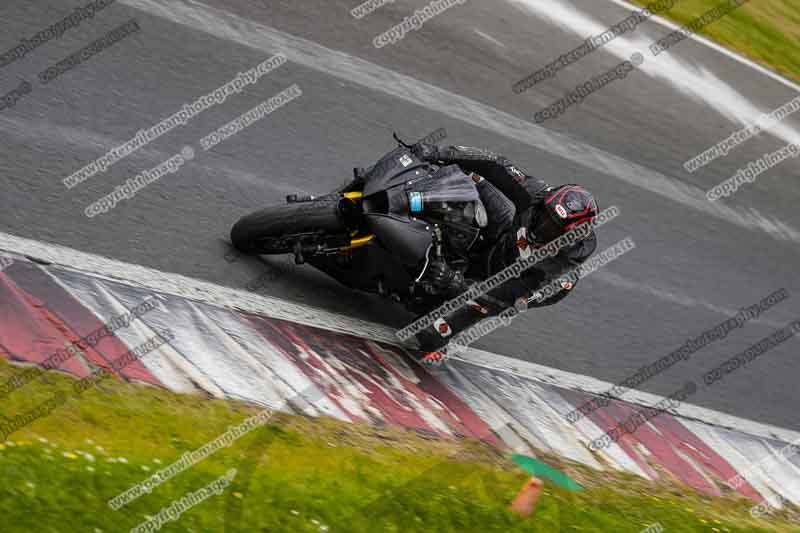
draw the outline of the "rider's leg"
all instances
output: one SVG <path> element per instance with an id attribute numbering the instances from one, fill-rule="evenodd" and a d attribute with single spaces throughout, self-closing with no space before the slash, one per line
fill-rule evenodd
<path id="1" fill-rule="evenodd" d="M 516 211 L 514 204 L 493 185 L 488 181 L 484 179 L 477 184 L 477 188 L 482 202 L 487 212 L 488 223 L 487 227 L 482 230 L 482 234 L 485 235 L 488 242 L 495 242 L 498 236 L 512 227 Z"/>

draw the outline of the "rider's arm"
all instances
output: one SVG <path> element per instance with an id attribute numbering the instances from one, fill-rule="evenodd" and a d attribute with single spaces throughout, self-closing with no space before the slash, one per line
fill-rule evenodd
<path id="1" fill-rule="evenodd" d="M 455 344 L 471 344 L 488 331 L 484 328 L 472 328 L 485 319 L 499 316 L 508 316 L 509 311 L 516 316 L 519 309 L 515 303 L 530 294 L 530 288 L 520 279 L 511 279 L 502 286 L 474 299 L 478 305 L 468 304 L 441 318 L 415 335 L 422 351 L 429 352 L 440 350 L 451 341 L 455 340 Z"/>
<path id="2" fill-rule="evenodd" d="M 524 298 L 530 308 L 543 307 L 557 303 L 571 293 L 578 281 L 578 276 L 573 273 L 576 268 L 589 258 L 596 249 L 597 241 L 593 232 L 590 236 L 553 257 L 542 260 L 523 272 L 519 277 L 511 278 L 482 296 L 473 299 L 483 306 L 488 313 L 484 315 L 466 310 L 455 313 L 446 319 L 451 328 L 453 336 L 469 328 L 484 318 L 499 315 Z M 442 345 L 449 340 L 437 335 L 428 335 L 425 339 L 430 344 L 431 338 L 438 340 Z M 538 291 L 544 295 L 544 299 L 532 298 Z M 560 282 L 567 280 L 566 285 Z"/>
<path id="3" fill-rule="evenodd" d="M 528 208 L 533 200 L 531 191 L 536 191 L 544 188 L 548 185 L 540 179 L 525 174 L 510 161 L 503 156 L 478 148 L 459 146 L 438 147 L 430 144 L 424 144 L 414 152 L 423 160 L 433 163 L 456 164 L 464 170 L 478 174 L 491 183 L 513 202 L 518 212 Z"/>
<path id="4" fill-rule="evenodd" d="M 558 292 L 542 300 L 529 299 L 528 304 L 528 308 L 536 308 L 549 306 L 558 303 L 571 293 L 575 288 L 578 282 L 577 278 L 565 285 L 561 286 Z"/>
<path id="5" fill-rule="evenodd" d="M 532 296 L 539 293 L 545 298 L 530 298 L 528 307 L 533 308 L 549 306 L 559 302 L 572 292 L 580 279 L 576 269 L 588 259 L 594 252 L 597 246 L 596 234 L 591 233 L 587 238 L 577 243 L 568 249 L 564 250 L 555 257 L 546 259 L 537 264 L 533 268 L 538 269 L 541 280 L 537 289 L 532 292 Z"/>
<path id="6" fill-rule="evenodd" d="M 566 262 L 559 258 L 553 258 L 544 260 L 526 271 L 518 278 L 512 278 L 486 293 L 473 299 L 483 310 L 471 305 L 464 306 L 421 331 L 417 336 L 422 351 L 436 351 L 461 334 L 463 339 L 470 339 L 480 335 L 480 331 L 470 332 L 471 328 L 482 320 L 495 316 L 506 316 L 513 311 L 510 307 L 517 307 L 517 302 L 527 302 L 528 308 L 542 307 L 557 303 L 569 294 L 578 280 L 571 276 L 572 284 L 569 288 L 559 285 L 557 292 L 550 294 L 542 301 L 531 297 L 539 290 L 543 290 L 546 284 L 554 281 L 580 263 Z M 440 328 L 442 323 L 446 324 L 446 335 L 442 334 Z"/>

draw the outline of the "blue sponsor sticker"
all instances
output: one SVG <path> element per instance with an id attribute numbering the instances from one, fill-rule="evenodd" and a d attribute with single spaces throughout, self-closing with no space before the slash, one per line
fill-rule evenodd
<path id="1" fill-rule="evenodd" d="M 422 193 L 416 192 L 409 193 L 410 208 L 412 213 L 422 212 L 423 208 L 423 200 Z"/>

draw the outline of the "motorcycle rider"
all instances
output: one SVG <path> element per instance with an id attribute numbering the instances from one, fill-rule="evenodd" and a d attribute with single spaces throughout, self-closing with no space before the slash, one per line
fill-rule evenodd
<path id="1" fill-rule="evenodd" d="M 532 250 L 551 242 L 578 225 L 591 222 L 598 214 L 597 204 L 592 194 L 579 185 L 551 186 L 539 178 L 526 174 L 506 158 L 486 150 L 462 146 L 440 147 L 434 144 L 418 143 L 410 149 L 420 159 L 429 163 L 443 165 L 457 165 L 472 177 L 488 215 L 488 225 L 482 230 L 479 241 L 473 248 L 474 259 L 464 276 L 442 260 L 430 261 L 420 281 L 426 292 L 439 300 L 452 298 L 466 291 L 474 281 L 484 280 L 530 254 Z M 423 354 L 422 362 L 436 364 L 443 360 L 442 348 L 456 335 L 489 316 L 495 315 L 512 306 L 540 307 L 555 304 L 574 290 L 575 282 L 564 282 L 557 293 L 543 300 L 534 296 L 536 291 L 586 261 L 597 248 L 595 232 L 590 231 L 586 237 L 560 249 L 556 255 L 540 261 L 523 272 L 520 277 L 511 279 L 479 298 L 475 304 L 463 307 L 416 334 Z"/>

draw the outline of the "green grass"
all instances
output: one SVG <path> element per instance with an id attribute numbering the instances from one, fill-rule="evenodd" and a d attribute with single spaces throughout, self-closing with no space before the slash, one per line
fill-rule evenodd
<path id="1" fill-rule="evenodd" d="M 800 0 L 752 0 L 731 13 L 701 30 L 701 34 L 789 78 L 800 82 Z M 681 0 L 668 12 L 659 14 L 678 24 L 685 25 L 709 10 L 721 4 L 724 0 Z M 644 7 L 653 0 L 631 0 L 634 4 Z M 676 48 L 684 45 L 679 43 Z"/>
<path id="2" fill-rule="evenodd" d="M 401 531 L 482 532 L 638 532 L 648 525 L 659 521 L 667 532 L 715 532 L 800 531 L 790 520 L 799 516 L 786 511 L 770 519 L 755 520 L 747 514 L 750 501 L 732 496 L 712 499 L 670 483 L 653 484 L 627 474 L 599 472 L 546 455 L 538 456 L 583 484 L 586 490 L 572 493 L 547 484 L 535 515 L 527 520 L 513 516 L 505 509 L 527 476 L 505 456 L 478 442 L 433 439 L 397 428 L 376 428 L 363 424 L 344 424 L 331 419 L 281 415 L 120 510 L 112 511 L 105 502 L 178 458 L 183 452 L 195 450 L 259 410 L 239 403 L 205 399 L 108 379 L 11 436 L 0 452 L 0 530 L 4 532 L 126 532 L 174 501 L 222 476 L 230 467 L 239 470 L 235 480 L 222 495 L 210 498 L 161 528 L 166 532 L 397 532 Z M 35 381 L 0 401 L 3 415 L 12 416 L 45 400 L 58 390 L 68 391 L 75 380 L 52 371 L 45 376 L 46 383 Z M 19 370 L 0 359 L 0 383 Z"/>

